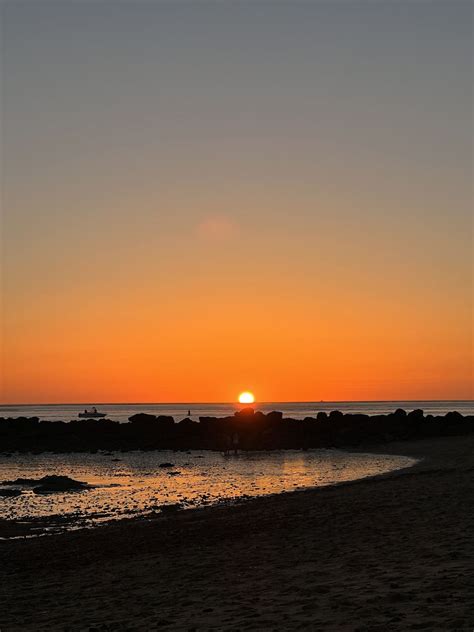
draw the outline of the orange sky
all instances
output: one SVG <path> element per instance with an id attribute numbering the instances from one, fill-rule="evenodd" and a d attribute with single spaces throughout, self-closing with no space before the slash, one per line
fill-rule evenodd
<path id="1" fill-rule="evenodd" d="M 216 278 L 199 278 L 168 290 L 156 290 L 145 282 L 143 287 L 128 286 L 117 278 L 115 287 L 91 282 L 81 293 L 75 284 L 61 294 L 60 305 L 30 294 L 27 300 L 40 301 L 41 309 L 21 305 L 8 329 L 11 333 L 5 347 L 6 368 L 5 400 L 11 402 L 114 401 L 232 401 L 241 390 L 249 387 L 261 401 L 382 399 L 467 398 L 472 394 L 470 381 L 469 314 L 452 307 L 435 306 L 434 293 L 406 296 L 404 304 L 389 279 L 385 279 L 390 297 L 373 295 L 362 279 L 352 290 L 353 274 L 349 274 L 343 290 L 315 282 L 311 294 L 290 279 L 281 279 L 274 285 L 249 275 L 243 283 L 229 276 L 227 285 L 217 293 Z"/>
<path id="2" fill-rule="evenodd" d="M 328 3 L 283 3 L 254 10 L 248 2 L 227 5 L 174 3 L 9 3 L 4 8 L 3 115 L 2 366 L 1 403 L 234 401 L 241 390 L 251 389 L 260 401 L 413 399 L 472 399 L 472 173 L 471 112 L 472 32 L 468 6 L 457 3 L 404 3 L 393 13 L 390 3 L 349 3 L 336 9 Z"/>

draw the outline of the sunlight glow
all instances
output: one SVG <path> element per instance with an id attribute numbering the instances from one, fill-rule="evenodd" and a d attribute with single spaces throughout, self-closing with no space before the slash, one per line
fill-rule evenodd
<path id="1" fill-rule="evenodd" d="M 251 404 L 255 402 L 255 400 L 254 396 L 251 392 L 247 391 L 240 393 L 238 400 L 240 404 Z"/>

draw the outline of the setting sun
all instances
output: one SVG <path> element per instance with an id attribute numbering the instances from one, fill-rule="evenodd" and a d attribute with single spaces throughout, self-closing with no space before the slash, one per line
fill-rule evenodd
<path id="1" fill-rule="evenodd" d="M 253 394 L 249 391 L 245 391 L 240 394 L 238 399 L 239 403 L 244 404 L 250 404 L 254 403 L 255 399 Z"/>

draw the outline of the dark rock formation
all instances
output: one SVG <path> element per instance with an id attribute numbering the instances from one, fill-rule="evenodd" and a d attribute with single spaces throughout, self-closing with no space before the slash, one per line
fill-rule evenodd
<path id="1" fill-rule="evenodd" d="M 22 494 L 22 491 L 17 489 L 0 489 L 0 497 L 16 497 Z"/>
<path id="2" fill-rule="evenodd" d="M 71 491 L 81 490 L 87 488 L 87 483 L 81 481 L 77 481 L 66 476 L 49 475 L 51 476 L 45 476 L 38 480 L 39 486 L 34 488 L 35 493 Z"/>
<path id="3" fill-rule="evenodd" d="M 400 409 L 385 415 L 345 414 L 339 411 L 319 412 L 316 416 L 298 420 L 283 417 L 282 412 L 274 411 L 267 414 L 246 407 L 232 415 L 221 418 L 205 416 L 199 417 L 199 423 L 187 418 L 175 423 L 172 417 L 141 414 L 132 416 L 129 423 L 122 424 L 105 419 L 79 419 L 68 423 L 41 421 L 37 418 L 0 419 L 0 450 L 4 452 L 17 451 L 39 453 L 43 451 L 59 452 L 152 450 L 159 449 L 178 450 L 205 449 L 227 451 L 237 449 L 244 450 L 300 449 L 357 446 L 395 440 L 466 434 L 474 431 L 474 417 L 451 412 L 443 416 L 424 415 L 420 409 L 407 413 Z M 172 467 L 171 463 L 162 467 Z"/>
<path id="4" fill-rule="evenodd" d="M 1 484 L 5 486 L 32 487 L 35 493 L 46 493 L 83 490 L 88 488 L 87 482 L 77 481 L 66 476 L 49 475 L 39 479 L 21 478 L 9 481 L 3 481 Z"/>

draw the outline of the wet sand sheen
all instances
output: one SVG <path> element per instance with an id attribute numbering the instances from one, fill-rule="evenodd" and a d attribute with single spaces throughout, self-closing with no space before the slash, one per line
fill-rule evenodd
<path id="1" fill-rule="evenodd" d="M 63 530 L 80 526 L 90 526 L 112 519 L 119 519 L 161 511 L 163 507 L 179 504 L 183 508 L 200 507 L 211 504 L 227 503 L 241 499 L 340 483 L 411 466 L 415 460 L 401 456 L 352 453 L 335 450 L 309 450 L 242 453 L 225 457 L 215 452 L 179 452 L 163 451 L 123 453 L 14 455 L 0 460 L 0 481 L 13 480 L 19 477 L 39 478 L 45 475 L 63 475 L 89 483 L 93 487 L 87 491 L 38 495 L 30 488 L 23 489 L 22 496 L 2 499 L 2 518 L 12 520 L 22 520 L 23 532 L 36 533 L 43 528 Z M 0 537 L 6 537 L 6 528 L 0 525 Z M 30 530 L 25 523 L 32 518 Z M 37 519 L 51 517 L 48 521 Z"/>
<path id="2" fill-rule="evenodd" d="M 200 630 L 338 630 L 366 632 L 421 630 L 471 630 L 473 626 L 474 475 L 474 438 L 470 436 L 383 445 L 380 450 L 424 459 L 412 468 L 375 479 L 253 500 L 234 507 L 211 507 L 195 512 L 183 512 L 150 522 L 127 522 L 99 529 L 23 541 L 0 542 L 0 571 L 5 600 L 0 624 L 4 630 Z"/>

